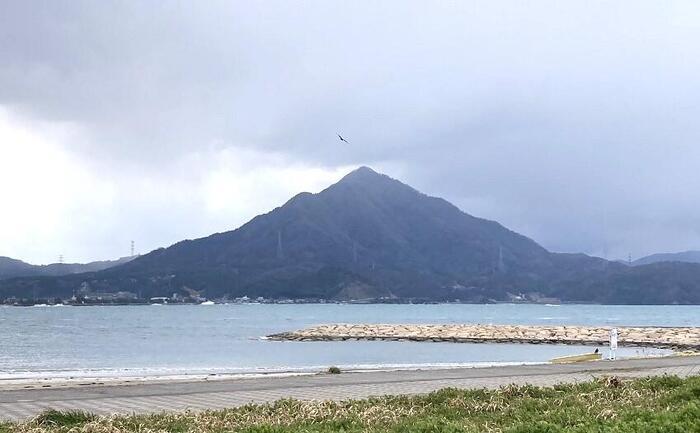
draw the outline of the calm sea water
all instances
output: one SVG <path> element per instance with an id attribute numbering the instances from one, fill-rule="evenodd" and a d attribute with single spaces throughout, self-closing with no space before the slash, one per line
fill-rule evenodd
<path id="1" fill-rule="evenodd" d="M 541 362 L 556 356 L 591 351 L 590 347 L 534 345 L 422 343 L 400 342 L 276 342 L 260 339 L 264 335 L 326 323 L 461 323 L 700 326 L 700 306 L 476 305 L 254 305 L 222 305 L 90 307 L 0 307 L 0 379 L 30 377 L 177 375 L 187 374 L 237 373 L 320 370 L 334 364 L 344 368 L 376 368 L 475 365 L 502 363 Z M 624 349 L 620 355 L 637 354 L 637 349 Z"/>

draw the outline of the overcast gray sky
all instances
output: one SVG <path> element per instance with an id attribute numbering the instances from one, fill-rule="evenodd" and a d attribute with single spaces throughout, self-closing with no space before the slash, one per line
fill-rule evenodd
<path id="1" fill-rule="evenodd" d="M 358 165 L 369 165 L 430 194 L 444 197 L 473 215 L 494 219 L 556 251 L 581 252 L 616 258 L 700 247 L 700 2 L 421 1 L 140 2 L 0 0 L 0 254 L 36 263 L 54 262 L 61 253 L 71 262 L 127 256 L 132 238 L 141 253 L 185 239 L 232 229 L 303 190 L 318 191 Z M 336 131 L 342 133 L 351 144 L 337 142 Z"/>

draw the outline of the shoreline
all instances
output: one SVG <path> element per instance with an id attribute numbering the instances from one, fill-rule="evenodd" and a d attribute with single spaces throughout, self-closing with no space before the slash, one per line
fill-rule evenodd
<path id="1" fill-rule="evenodd" d="M 613 362 L 601 361 L 570 364 L 556 364 L 501 366 L 486 368 L 451 368 L 436 370 L 397 371 L 336 374 L 318 374 L 299 376 L 250 378 L 246 380 L 216 380 L 153 382 L 135 382 L 117 386 L 116 382 L 109 385 L 83 386 L 70 388 L 0 389 L 0 420 L 15 421 L 27 420 L 51 408 L 63 410 L 85 411 L 98 415 L 172 413 L 188 413 L 245 406 L 251 403 L 271 403 L 282 399 L 343 401 L 389 395 L 412 395 L 425 394 L 446 388 L 457 388 L 478 390 L 497 389 L 511 385 L 553 386 L 558 384 L 588 382 L 596 378 L 627 378 L 671 375 L 685 377 L 700 374 L 700 356 L 672 356 L 647 359 L 622 359 Z"/>
<path id="2" fill-rule="evenodd" d="M 255 373 L 183 374 L 164 375 L 102 376 L 60 377 L 30 378 L 8 378 L 0 379 L 0 391 L 48 389 L 70 389 L 113 386 L 135 386 L 147 384 L 192 383 L 269 378 L 281 378 L 297 376 L 313 376 L 321 373 L 315 372 L 293 372 Z"/>
<path id="3" fill-rule="evenodd" d="M 229 306 L 242 305 L 480 305 L 517 305 L 557 307 L 564 306 L 612 306 L 635 307 L 699 307 L 700 304 L 675 304 L 671 303 L 661 304 L 602 303 L 593 302 L 567 301 L 562 300 L 558 303 L 538 302 L 525 302 L 501 301 L 485 302 L 410 300 L 397 300 L 393 302 L 384 301 L 380 302 L 368 302 L 361 300 L 297 300 L 290 302 L 282 300 L 274 300 L 270 299 L 258 302 L 243 302 L 212 300 L 213 304 L 204 304 L 205 305 Z M 145 301 L 143 302 L 117 302 L 63 303 L 0 303 L 0 307 L 19 307 L 23 308 L 32 307 L 42 308 L 49 307 L 87 307 L 96 306 L 100 307 L 109 306 L 119 307 L 124 306 L 192 306 L 203 305 L 202 302 L 176 302 L 156 303 Z"/>
<path id="4" fill-rule="evenodd" d="M 63 376 L 0 378 L 0 391 L 38 389 L 49 389 L 82 388 L 100 386 L 121 386 L 151 384 L 182 383 L 193 383 L 223 381 L 234 381 L 267 378 L 273 379 L 280 378 L 329 375 L 326 371 L 327 367 L 311 367 L 307 369 L 272 370 L 267 372 L 235 372 L 160 374 L 154 375 L 140 374 L 129 376 L 107 376 L 93 375 L 61 377 Z M 390 372 L 408 372 L 435 371 L 459 369 L 479 369 L 483 368 L 546 365 L 549 361 L 524 361 L 520 362 L 482 362 L 460 363 L 412 364 L 398 364 L 342 366 L 342 374 L 356 374 Z M 648 356 L 648 358 L 658 358 L 669 355 Z"/>
<path id="5" fill-rule="evenodd" d="M 118 386 L 135 386 L 151 384 L 156 385 L 161 384 L 223 382 L 232 381 L 243 381 L 257 379 L 278 379 L 298 377 L 328 376 L 327 367 L 307 367 L 309 368 L 271 370 L 263 372 L 233 372 L 203 373 L 199 372 L 167 374 L 101 375 L 29 377 L 10 377 L 0 378 L 0 391 L 55 389 L 75 389 Z M 458 363 L 393 364 L 341 366 L 342 374 L 362 374 L 400 372 L 417 372 L 461 370 L 467 369 L 471 370 L 512 367 L 539 366 L 552 365 L 551 361 L 483 361 L 481 362 Z M 649 354 L 641 356 L 620 356 L 617 361 L 669 358 L 679 358 L 687 355 L 675 353 L 668 354 Z M 611 361 L 605 359 L 587 362 L 588 363 L 606 363 Z"/>

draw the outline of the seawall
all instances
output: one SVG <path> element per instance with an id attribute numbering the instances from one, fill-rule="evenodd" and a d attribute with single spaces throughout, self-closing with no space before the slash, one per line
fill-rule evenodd
<path id="1" fill-rule="evenodd" d="M 539 344 L 608 345 L 610 327 L 572 326 L 489 325 L 467 324 L 327 324 L 295 331 L 269 335 L 268 339 L 280 341 L 325 341 L 370 340 L 433 342 L 476 343 L 516 343 Z M 669 348 L 679 350 L 691 350 L 700 351 L 700 328 L 690 327 L 618 327 L 618 345 L 623 346 Z"/>

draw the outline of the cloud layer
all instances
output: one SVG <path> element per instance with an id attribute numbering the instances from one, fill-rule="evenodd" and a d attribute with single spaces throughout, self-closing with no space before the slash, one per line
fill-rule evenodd
<path id="1" fill-rule="evenodd" d="M 358 164 L 372 165 L 426 192 L 447 198 L 469 213 L 495 219 L 557 251 L 584 251 L 613 258 L 700 247 L 699 165 L 700 65 L 700 7 L 692 2 L 543 3 L 499 2 L 209 2 L 205 3 L 25 2 L 0 5 L 0 179 L 7 187 L 10 206 L 0 218 L 0 253 L 39 262 L 53 261 L 58 254 L 79 260 L 125 255 L 132 237 L 143 251 L 187 238 L 236 227 L 248 218 L 277 205 L 299 190 L 318 190 Z M 335 140 L 336 131 L 349 138 L 349 146 Z"/>

